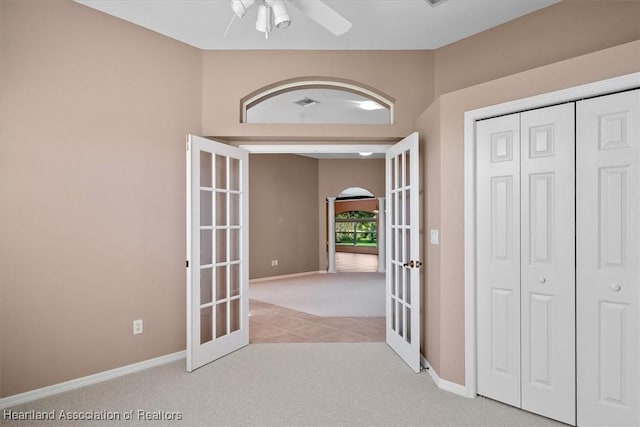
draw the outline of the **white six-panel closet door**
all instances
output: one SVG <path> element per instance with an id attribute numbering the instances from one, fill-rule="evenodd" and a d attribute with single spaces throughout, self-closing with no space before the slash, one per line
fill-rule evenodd
<path id="1" fill-rule="evenodd" d="M 520 165 L 520 132 L 519 113 L 482 121 L 476 123 L 477 141 L 477 202 L 477 291 L 477 393 L 517 407 L 521 407 L 520 392 Z"/>
<path id="2" fill-rule="evenodd" d="M 574 149 L 575 145 L 574 122 L 574 103 L 569 103 L 521 113 L 521 283 L 521 408 L 570 424 L 575 424 L 575 195 Z"/>
<path id="3" fill-rule="evenodd" d="M 569 423 L 575 423 L 575 351 L 574 172 L 574 108 L 572 103 L 480 121 L 477 125 L 477 307 L 478 394 Z"/>
<path id="4" fill-rule="evenodd" d="M 577 107 L 577 262 L 577 326 L 578 424 L 583 425 L 640 425 L 640 362 L 639 358 L 640 324 L 639 312 L 640 296 L 640 89 L 578 102 Z"/>

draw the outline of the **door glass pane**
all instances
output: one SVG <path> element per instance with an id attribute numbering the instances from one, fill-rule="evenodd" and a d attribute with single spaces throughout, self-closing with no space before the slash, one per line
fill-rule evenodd
<path id="1" fill-rule="evenodd" d="M 210 226 L 213 224 L 212 219 L 213 214 L 212 211 L 212 192 L 207 190 L 200 190 L 200 226 Z"/>
<path id="2" fill-rule="evenodd" d="M 404 184 L 405 186 L 409 186 L 411 182 L 410 177 L 411 170 L 410 169 L 410 153 L 411 152 L 407 151 L 404 154 Z"/>
<path id="3" fill-rule="evenodd" d="M 393 158 L 389 160 L 390 166 L 390 185 L 392 192 L 396 187 L 396 182 L 395 178 L 396 174 L 395 171 L 396 167 L 396 163 L 395 158 Z"/>
<path id="4" fill-rule="evenodd" d="M 396 310 L 398 314 L 398 333 L 400 336 L 404 336 L 404 313 L 402 304 L 398 301 L 396 302 L 397 306 Z"/>
<path id="5" fill-rule="evenodd" d="M 212 277 L 212 268 L 208 267 L 200 270 L 200 304 L 206 304 L 212 302 L 212 284 L 213 286 Z"/>
<path id="6" fill-rule="evenodd" d="M 222 229 L 220 230 L 216 230 L 216 262 L 218 263 L 227 262 L 227 229 Z"/>
<path id="7" fill-rule="evenodd" d="M 411 241 L 410 236 L 410 229 L 405 229 L 407 230 L 403 230 L 404 238 L 404 243 L 405 247 L 403 249 L 403 261 L 408 263 L 411 259 L 411 249 L 410 245 Z"/>
<path id="8" fill-rule="evenodd" d="M 215 155 L 216 180 L 215 184 L 217 189 L 227 189 L 227 156 Z"/>
<path id="9" fill-rule="evenodd" d="M 396 203 L 396 194 L 398 193 L 391 193 L 391 198 L 389 206 L 390 214 L 390 222 L 392 226 L 397 224 L 396 217 L 396 208 L 397 210 Z"/>
<path id="10" fill-rule="evenodd" d="M 398 201 L 396 205 L 397 207 L 397 214 L 396 216 L 398 225 L 403 225 L 403 214 L 404 208 L 403 210 L 404 205 L 403 196 L 404 191 L 400 191 L 397 193 Z"/>
<path id="11" fill-rule="evenodd" d="M 404 301 L 408 304 L 412 303 L 411 302 L 411 270 L 407 269 L 405 269 L 405 275 L 404 286 L 405 286 Z"/>
<path id="12" fill-rule="evenodd" d="M 240 190 L 240 160 L 233 158 L 229 158 L 229 190 Z"/>
<path id="13" fill-rule="evenodd" d="M 230 293 L 230 297 L 239 296 L 240 294 L 240 264 L 231 264 L 229 267 L 230 271 L 229 284 Z"/>
<path id="14" fill-rule="evenodd" d="M 240 261 L 240 229 L 229 229 L 229 239 L 230 255 L 229 260 L 230 262 L 235 261 Z"/>
<path id="15" fill-rule="evenodd" d="M 221 336 L 227 335 L 227 302 L 225 302 L 216 304 L 216 338 L 223 337 Z"/>
<path id="16" fill-rule="evenodd" d="M 229 221 L 229 225 L 236 225 L 234 226 L 240 225 L 240 194 L 229 194 L 229 210 L 230 208 L 228 223 Z"/>
<path id="17" fill-rule="evenodd" d="M 240 329 L 240 321 L 241 317 L 240 306 L 240 299 L 235 299 L 230 301 L 230 333 Z"/>
<path id="18" fill-rule="evenodd" d="M 408 306 L 406 307 L 405 308 L 405 313 L 406 329 L 406 333 L 405 340 L 410 343 L 411 341 L 411 310 Z"/>
<path id="19" fill-rule="evenodd" d="M 200 264 L 205 265 L 212 264 L 212 230 L 200 230 Z"/>
<path id="20" fill-rule="evenodd" d="M 200 151 L 200 187 L 212 187 L 212 157 L 211 153 Z"/>
<path id="21" fill-rule="evenodd" d="M 396 311 L 396 305 L 395 301 L 393 297 L 391 297 L 391 323 L 391 327 L 393 331 L 397 331 L 396 324 L 397 326 Z"/>
<path id="22" fill-rule="evenodd" d="M 396 239 L 396 229 L 392 227 L 390 233 L 390 240 L 389 244 L 390 252 L 390 260 L 393 261 L 393 260 L 397 260 Z"/>
<path id="23" fill-rule="evenodd" d="M 405 216 L 404 223 L 405 225 L 409 225 L 411 224 L 410 215 L 411 211 L 410 210 L 410 191 L 408 188 L 404 193 L 404 201 L 405 205 L 404 205 L 403 209 Z"/>
<path id="24" fill-rule="evenodd" d="M 212 307 L 208 306 L 200 309 L 200 343 L 202 344 L 210 341 L 213 339 L 212 334 Z"/>
<path id="25" fill-rule="evenodd" d="M 216 225 L 223 226 L 227 224 L 227 194 L 223 192 L 216 192 Z"/>
<path id="26" fill-rule="evenodd" d="M 397 296 L 399 299 L 403 299 L 404 278 L 406 270 L 406 268 L 401 265 L 399 265 L 397 271 L 397 282 L 398 280 L 397 289 Z"/>
<path id="27" fill-rule="evenodd" d="M 218 301 L 227 298 L 227 266 L 222 266 L 220 267 L 216 267 L 216 301 Z"/>

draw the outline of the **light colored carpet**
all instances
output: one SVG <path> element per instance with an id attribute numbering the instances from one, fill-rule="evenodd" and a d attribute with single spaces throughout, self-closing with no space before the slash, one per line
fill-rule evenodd
<path id="1" fill-rule="evenodd" d="M 342 317 L 372 317 L 385 316 L 385 273 L 337 273 L 335 274 L 320 274 L 254 283 L 250 284 L 249 294 L 252 299 L 319 316 Z"/>
<path id="2" fill-rule="evenodd" d="M 547 419 L 483 398 L 468 399 L 437 389 L 426 372 L 415 374 L 383 343 L 343 344 L 253 344 L 189 374 L 183 360 L 12 408 L 16 411 L 65 411 L 75 413 L 110 411 L 122 414 L 134 410 L 133 421 L 16 421 L 12 422 L 0 421 L 1 425 L 30 426 L 119 426 L 125 425 L 216 426 L 507 426 L 560 425 Z M 137 419 L 138 409 L 159 414 L 177 411 L 182 419 L 178 421 L 146 421 Z"/>

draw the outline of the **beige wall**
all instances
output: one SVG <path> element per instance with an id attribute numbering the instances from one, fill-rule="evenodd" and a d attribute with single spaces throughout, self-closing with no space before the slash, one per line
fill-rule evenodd
<path id="1" fill-rule="evenodd" d="M 0 270 L 1 396 L 7 396 L 185 349 L 185 133 L 201 133 L 201 51 L 67 0 L 0 0 L 0 92 Z M 144 334 L 132 337 L 132 320 L 144 319 Z"/>
<path id="2" fill-rule="evenodd" d="M 420 205 L 423 210 L 422 255 L 425 264 L 422 270 L 423 284 L 421 288 L 422 296 L 421 302 L 422 308 L 422 329 L 421 351 L 435 371 L 439 373 L 440 356 L 440 246 L 429 244 L 429 230 L 440 230 L 440 209 L 441 201 L 440 186 L 441 162 L 440 149 L 440 100 L 438 99 L 416 120 L 415 129 L 419 132 L 423 179 L 422 185 L 423 199 L 427 202 Z"/>
<path id="3" fill-rule="evenodd" d="M 385 166 L 384 159 L 320 159 L 319 164 L 319 187 L 317 203 L 319 218 L 319 226 L 318 230 L 319 242 L 318 249 L 320 270 L 326 270 L 328 266 L 326 246 L 326 197 L 336 197 L 344 190 L 350 187 L 361 187 L 366 189 L 377 197 L 384 197 L 385 191 Z"/>
<path id="4" fill-rule="evenodd" d="M 318 235 L 316 231 L 319 220 L 317 207 L 318 191 L 318 160 L 296 155 L 255 154 L 250 156 L 249 182 L 250 230 L 249 234 L 250 252 L 250 279 L 313 271 L 318 271 Z M 272 267 L 271 260 L 278 259 L 278 266 Z"/>
<path id="5" fill-rule="evenodd" d="M 436 50 L 435 55 L 435 96 L 466 87 L 599 50 L 640 39 L 640 1 L 632 0 L 566 0 L 557 4 L 540 10 L 476 35 Z"/>
<path id="6" fill-rule="evenodd" d="M 427 330 L 427 343 L 432 344 L 430 337 L 432 333 L 439 335 L 438 349 L 427 348 L 427 354 L 439 353 L 439 377 L 458 384 L 464 384 L 464 239 L 464 115 L 465 111 L 562 89 L 640 71 L 640 41 L 636 41 L 531 70 L 444 95 L 440 99 L 440 133 L 433 138 L 438 140 L 440 155 L 440 173 L 439 178 L 440 204 L 439 208 L 441 237 L 440 252 L 440 272 L 439 283 L 428 282 L 428 289 L 437 288 L 439 300 L 439 327 L 432 331 L 435 326 L 428 323 L 423 325 Z M 416 127 L 422 127 L 438 113 L 428 110 L 417 123 Z M 427 205 L 434 202 L 428 198 Z"/>
<path id="7" fill-rule="evenodd" d="M 260 139 L 276 137 L 297 138 L 319 138 L 323 140 L 370 139 L 374 140 L 403 137 L 411 132 L 414 118 L 430 105 L 433 99 L 433 52 L 427 51 L 206 51 L 204 55 L 203 80 L 203 130 L 206 135 L 221 137 L 254 137 Z M 334 77 L 356 81 L 375 88 L 396 100 L 396 124 L 391 126 L 377 125 L 284 125 L 240 124 L 240 100 L 252 92 L 278 81 L 306 76 Z"/>

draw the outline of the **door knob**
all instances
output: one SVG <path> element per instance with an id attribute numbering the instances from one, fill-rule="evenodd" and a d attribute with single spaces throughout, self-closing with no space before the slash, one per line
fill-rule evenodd
<path id="1" fill-rule="evenodd" d="M 616 283 L 612 283 L 610 286 L 611 289 L 615 292 L 619 292 L 621 290 L 621 286 L 620 285 Z"/>
<path id="2" fill-rule="evenodd" d="M 539 283 L 543 284 L 546 283 L 546 278 L 542 276 L 541 275 L 538 279 Z"/>
<path id="3" fill-rule="evenodd" d="M 414 262 L 415 261 L 411 260 L 408 262 L 403 264 L 404 267 L 413 268 L 414 266 Z"/>

